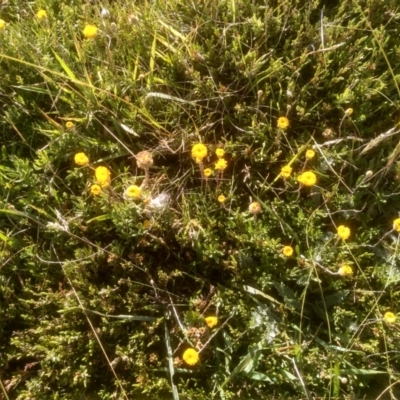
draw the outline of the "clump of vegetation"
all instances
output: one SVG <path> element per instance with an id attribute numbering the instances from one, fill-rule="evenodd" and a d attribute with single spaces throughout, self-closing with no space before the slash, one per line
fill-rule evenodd
<path id="1" fill-rule="evenodd" d="M 377 389 L 376 397 L 395 396 L 399 380 L 397 304 L 399 300 L 400 164 L 398 101 L 400 97 L 398 63 L 400 44 L 397 33 L 400 10 L 395 0 L 293 1 L 157 1 L 135 3 L 125 0 L 100 4 L 79 0 L 71 2 L 8 0 L 0 14 L 2 131 L 0 173 L 1 208 L 0 363 L 2 396 L 7 399 L 72 399 L 197 398 L 352 398 Z"/>

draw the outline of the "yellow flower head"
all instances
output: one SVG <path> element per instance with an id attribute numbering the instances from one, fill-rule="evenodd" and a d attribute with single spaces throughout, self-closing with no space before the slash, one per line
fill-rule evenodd
<path id="1" fill-rule="evenodd" d="M 37 18 L 41 20 L 46 18 L 47 16 L 47 12 L 44 10 L 42 9 L 38 11 L 36 15 L 37 17 Z"/>
<path id="2" fill-rule="evenodd" d="M 146 169 L 150 168 L 153 164 L 153 159 L 152 154 L 148 151 L 141 151 L 136 155 L 136 159 L 137 165 L 139 168 Z"/>
<path id="3" fill-rule="evenodd" d="M 384 321 L 389 324 L 395 323 L 397 319 L 397 316 L 393 313 L 388 311 L 388 312 L 385 313 L 383 317 Z"/>
<path id="4" fill-rule="evenodd" d="M 101 187 L 98 185 L 97 184 L 93 184 L 90 189 L 91 193 L 96 196 L 100 194 L 102 191 Z"/>
<path id="5" fill-rule="evenodd" d="M 224 156 L 225 154 L 225 153 L 224 149 L 220 148 L 217 148 L 215 152 L 218 158 L 220 158 Z"/>
<path id="6" fill-rule="evenodd" d="M 226 169 L 227 165 L 227 161 L 225 159 L 221 158 L 215 163 L 215 169 L 218 170 L 222 171 Z"/>
<path id="7" fill-rule="evenodd" d="M 254 215 L 256 215 L 260 213 L 261 211 L 261 207 L 260 203 L 256 202 L 252 202 L 249 206 L 249 212 Z"/>
<path id="8" fill-rule="evenodd" d="M 212 170 L 210 168 L 206 168 L 204 171 L 204 172 L 205 177 L 208 177 L 212 175 Z"/>
<path id="9" fill-rule="evenodd" d="M 68 129 L 72 129 L 74 127 L 74 123 L 70 121 L 68 121 L 67 123 L 66 121 L 65 127 Z"/>
<path id="10" fill-rule="evenodd" d="M 317 181 L 317 178 L 315 174 L 311 171 L 305 171 L 307 172 L 304 172 L 298 177 L 298 181 L 305 186 L 310 187 L 315 185 Z"/>
<path id="11" fill-rule="evenodd" d="M 74 160 L 76 164 L 80 166 L 84 166 L 88 164 L 89 162 L 89 160 L 85 153 L 81 152 L 79 153 L 78 153 L 74 156 Z"/>
<path id="12" fill-rule="evenodd" d="M 289 122 L 288 118 L 284 117 L 279 117 L 277 121 L 277 127 L 284 130 L 288 128 L 289 126 Z"/>
<path id="13" fill-rule="evenodd" d="M 101 187 L 107 187 L 110 183 L 111 173 L 109 169 L 103 166 L 100 166 L 95 169 L 95 174 L 97 182 Z"/>
<path id="14" fill-rule="evenodd" d="M 129 199 L 136 199 L 140 198 L 141 194 L 141 188 L 136 185 L 130 185 L 125 191 L 125 197 Z"/>
<path id="15" fill-rule="evenodd" d="M 346 240 L 350 237 L 351 231 L 347 226 L 341 225 L 337 227 L 337 234 L 341 239 Z"/>
<path id="16" fill-rule="evenodd" d="M 86 25 L 83 31 L 83 34 L 85 38 L 90 39 L 94 38 L 97 35 L 98 29 L 96 26 L 92 25 Z"/>
<path id="17" fill-rule="evenodd" d="M 210 316 L 205 318 L 206 325 L 211 329 L 218 324 L 218 318 L 214 316 Z"/>
<path id="18" fill-rule="evenodd" d="M 292 170 L 292 169 L 293 168 L 288 165 L 287 165 L 281 168 L 281 176 L 284 178 L 289 178 L 291 174 Z"/>
<path id="19" fill-rule="evenodd" d="M 217 199 L 219 201 L 217 202 L 224 203 L 226 199 L 226 198 L 222 193 L 221 195 L 219 195 Z"/>
<path id="20" fill-rule="evenodd" d="M 151 226 L 151 221 L 147 220 L 146 219 L 143 223 L 143 228 L 145 229 L 149 229 Z"/>
<path id="21" fill-rule="evenodd" d="M 194 365 L 198 363 L 199 361 L 199 356 L 198 352 L 194 349 L 193 348 L 189 348 L 183 353 L 183 357 L 182 357 L 186 364 L 190 365 Z"/>
<path id="22" fill-rule="evenodd" d="M 400 218 L 398 218 L 394 220 L 393 223 L 393 229 L 397 231 L 398 232 L 400 232 Z"/>
<path id="23" fill-rule="evenodd" d="M 311 149 L 309 149 L 308 151 L 307 149 L 306 155 L 306 159 L 310 160 L 315 157 L 315 151 Z"/>
<path id="24" fill-rule="evenodd" d="M 192 148 L 191 153 L 194 159 L 199 163 L 207 156 L 208 152 L 207 148 L 204 144 L 200 143 L 196 143 Z"/>
<path id="25" fill-rule="evenodd" d="M 353 113 L 353 109 L 351 108 L 349 108 L 345 110 L 345 115 L 348 116 L 352 115 Z"/>
<path id="26" fill-rule="evenodd" d="M 4 29 L 6 25 L 6 22 L 2 19 L 0 19 L 0 31 Z"/>
<path id="27" fill-rule="evenodd" d="M 293 255 L 294 251 L 294 249 L 290 246 L 284 246 L 282 250 L 283 255 L 287 257 L 291 257 Z"/>
<path id="28" fill-rule="evenodd" d="M 351 266 L 347 265 L 344 265 L 339 268 L 338 273 L 341 276 L 352 276 L 353 274 L 353 270 Z"/>

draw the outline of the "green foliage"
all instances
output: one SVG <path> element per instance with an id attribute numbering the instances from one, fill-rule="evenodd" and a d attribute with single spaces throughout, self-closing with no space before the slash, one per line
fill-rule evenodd
<path id="1" fill-rule="evenodd" d="M 400 13 L 395 0 L 319 1 L 173 1 L 133 2 L 125 0 L 101 4 L 79 0 L 71 2 L 10 0 L 2 7 L 0 80 L 2 100 L 0 171 L 0 363 L 2 395 L 15 399 L 123 399 L 294 398 L 352 398 L 376 391 L 397 398 L 399 326 L 384 319 L 385 311 L 396 312 L 400 295 L 399 234 L 393 221 L 399 217 L 400 155 L 397 106 L 400 94 L 397 64 L 400 46 L 396 31 Z M 200 361 L 191 366 L 183 356 L 187 348 L 197 349 Z M 195 143 L 205 144 L 208 154 L 196 160 L 190 152 Z M 85 38 L 82 31 L 87 23 L 99 27 L 96 37 Z M 218 170 L 216 149 L 224 149 L 227 169 Z M 313 172 L 317 184 L 299 183 L 304 172 Z M 341 239 L 336 232 L 339 225 L 350 227 L 350 237 Z M 112 178 L 96 178 L 97 167 L 107 167 Z M 83 152 L 90 161 L 77 163 L 74 156 Z M 131 184 L 140 192 L 137 198 L 128 198 Z M 278 128 L 278 118 L 287 118 L 288 128 Z M 217 326 L 207 326 L 209 316 L 218 316 Z M 343 266 L 350 267 L 354 274 L 344 277 Z M 48 13 L 42 20 L 36 15 L 40 8 Z M 284 165 L 293 168 L 287 177 L 282 173 Z"/>

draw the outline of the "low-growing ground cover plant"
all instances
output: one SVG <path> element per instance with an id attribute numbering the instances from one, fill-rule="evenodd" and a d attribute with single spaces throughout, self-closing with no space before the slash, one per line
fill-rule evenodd
<path id="1" fill-rule="evenodd" d="M 193 1 L 107 2 L 39 0 L 32 2 L 9 0 L 0 9 L 1 74 L 0 247 L 0 390 L 5 399 L 153 399 L 316 398 L 396 398 L 399 379 L 399 329 L 397 317 L 400 289 L 399 250 L 400 218 L 399 38 L 397 33 L 400 11 L 397 1 L 359 0 Z"/>

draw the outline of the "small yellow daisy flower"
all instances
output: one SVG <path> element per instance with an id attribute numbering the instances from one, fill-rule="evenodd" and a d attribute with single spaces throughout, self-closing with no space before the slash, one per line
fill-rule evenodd
<path id="1" fill-rule="evenodd" d="M 341 225 L 337 227 L 337 234 L 341 239 L 346 240 L 350 237 L 351 231 L 347 226 Z"/>
<path id="2" fill-rule="evenodd" d="M 141 188 L 136 185 L 130 185 L 125 191 L 125 197 L 129 199 L 136 199 L 140 198 L 141 194 Z"/>
<path id="3" fill-rule="evenodd" d="M 193 348 L 189 348 L 183 353 L 183 357 L 182 357 L 186 364 L 191 365 L 191 366 L 197 364 L 199 361 L 199 356 L 198 352 L 194 349 Z"/>
<path id="4" fill-rule="evenodd" d="M 208 177 L 212 175 L 212 170 L 210 168 L 206 168 L 204 171 L 204 172 L 205 177 Z"/>
<path id="5" fill-rule="evenodd" d="M 47 16 L 47 12 L 44 10 L 42 9 L 38 11 L 36 15 L 39 20 L 45 19 Z"/>
<path id="6" fill-rule="evenodd" d="M 285 165 L 285 166 L 281 168 L 281 176 L 284 178 L 289 178 L 291 174 L 292 170 L 292 167 L 288 166 L 290 165 Z"/>
<path id="7" fill-rule="evenodd" d="M 218 324 L 218 318 L 214 316 L 210 316 L 205 318 L 206 325 L 211 329 Z"/>
<path id="8" fill-rule="evenodd" d="M 225 159 L 221 158 L 215 163 L 215 169 L 218 170 L 222 171 L 226 169 L 227 165 L 227 161 Z"/>
<path id="9" fill-rule="evenodd" d="M 219 195 L 217 199 L 218 201 L 218 202 L 222 203 L 225 202 L 226 198 L 222 193 L 221 195 Z"/>
<path id="10" fill-rule="evenodd" d="M 98 29 L 96 26 L 92 25 L 86 25 L 83 31 L 83 34 L 86 39 L 91 39 L 95 37 L 97 35 Z"/>
<path id="11" fill-rule="evenodd" d="M 70 121 L 68 121 L 67 123 L 66 121 L 65 127 L 68 129 L 72 129 L 74 127 L 74 123 Z"/>
<path id="12" fill-rule="evenodd" d="M 151 221 L 147 220 L 146 219 L 143 223 L 143 228 L 145 229 L 149 229 L 151 226 Z"/>
<path id="13" fill-rule="evenodd" d="M 311 171 L 305 171 L 307 172 L 304 172 L 298 177 L 298 181 L 305 186 L 310 187 L 315 185 L 317 181 L 317 178 L 315 174 Z"/>
<path id="14" fill-rule="evenodd" d="M 102 166 L 100 166 L 95 169 L 95 174 L 97 182 L 101 187 L 107 187 L 110 183 L 111 174 L 110 170 L 106 167 Z"/>
<path id="15" fill-rule="evenodd" d="M 397 316 L 392 312 L 389 311 L 385 313 L 383 317 L 384 321 L 389 324 L 395 323 L 397 319 Z"/>
<path id="16" fill-rule="evenodd" d="M 207 156 L 208 152 L 207 148 L 204 144 L 200 143 L 196 143 L 192 148 L 191 153 L 193 157 L 198 163 L 200 162 Z"/>
<path id="17" fill-rule="evenodd" d="M 338 273 L 341 276 L 352 276 L 353 274 L 353 270 L 351 266 L 347 265 L 343 265 L 343 266 L 339 268 Z"/>
<path id="18" fill-rule="evenodd" d="M 225 153 L 224 149 L 220 148 L 217 148 L 215 152 L 218 158 L 222 158 L 225 154 Z"/>
<path id="19" fill-rule="evenodd" d="M 284 130 L 288 128 L 289 126 L 289 122 L 288 118 L 284 117 L 279 117 L 277 121 L 277 127 Z"/>
<path id="20" fill-rule="evenodd" d="M 99 185 L 95 184 L 91 186 L 90 190 L 92 194 L 96 196 L 100 194 L 102 191 L 101 187 Z"/>
<path id="21" fill-rule="evenodd" d="M 345 115 L 348 116 L 352 115 L 354 110 L 351 108 L 349 108 L 345 110 Z"/>
<path id="22" fill-rule="evenodd" d="M 261 211 L 261 207 L 260 203 L 256 202 L 252 202 L 249 206 L 249 212 L 254 215 L 255 215 L 259 214 L 262 210 Z"/>
<path id="23" fill-rule="evenodd" d="M 291 257 L 293 255 L 294 251 L 294 249 L 290 246 L 284 246 L 282 250 L 283 255 L 287 257 Z"/>
<path id="24" fill-rule="evenodd" d="M 398 218 L 394 220 L 393 223 L 393 229 L 397 231 L 398 232 L 400 232 L 400 218 Z"/>
<path id="25" fill-rule="evenodd" d="M 306 151 L 306 159 L 310 160 L 315 157 L 315 151 L 311 149 L 310 149 Z"/>
<path id="26" fill-rule="evenodd" d="M 0 19 L 0 31 L 4 29 L 6 25 L 6 22 L 2 19 Z"/>
<path id="27" fill-rule="evenodd" d="M 80 166 L 84 166 L 88 164 L 89 163 L 89 159 L 86 155 L 85 153 L 81 152 L 76 154 L 75 153 L 74 159 L 75 163 Z"/>

